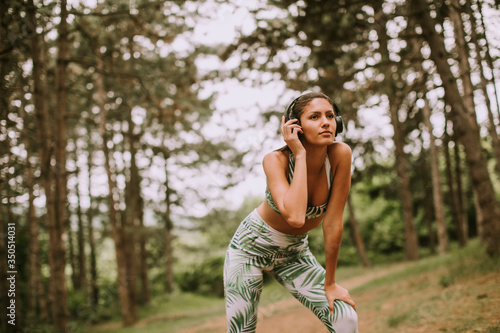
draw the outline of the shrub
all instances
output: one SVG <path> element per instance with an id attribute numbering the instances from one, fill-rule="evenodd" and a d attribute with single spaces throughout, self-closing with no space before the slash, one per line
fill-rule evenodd
<path id="1" fill-rule="evenodd" d="M 191 292 L 219 297 L 224 297 L 223 282 L 223 273 L 224 257 L 219 257 L 210 258 L 202 262 L 193 265 L 186 270 L 177 274 L 176 277 L 176 281 L 181 290 Z"/>

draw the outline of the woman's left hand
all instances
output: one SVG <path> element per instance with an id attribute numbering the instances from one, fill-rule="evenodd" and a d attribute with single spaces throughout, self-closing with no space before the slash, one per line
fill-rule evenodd
<path id="1" fill-rule="evenodd" d="M 350 295 L 349 294 L 348 290 L 335 283 L 336 284 L 330 285 L 325 285 L 325 291 L 329 306 L 330 312 L 333 316 L 334 310 L 334 301 L 337 300 L 341 300 L 349 304 L 356 310 L 355 304 Z"/>

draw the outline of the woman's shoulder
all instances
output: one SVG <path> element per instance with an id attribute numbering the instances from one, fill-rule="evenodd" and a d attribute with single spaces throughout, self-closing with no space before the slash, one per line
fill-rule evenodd
<path id="1" fill-rule="evenodd" d="M 269 165 L 277 166 L 278 165 L 286 166 L 288 165 L 288 161 L 290 154 L 288 150 L 279 149 L 279 150 L 272 151 L 266 154 L 263 159 L 263 164 L 264 166 Z"/>
<path id="2" fill-rule="evenodd" d="M 350 146 L 345 143 L 341 142 L 334 142 L 334 143 L 328 146 L 328 156 L 330 161 L 337 161 L 337 162 L 342 160 L 347 159 L 350 161 L 352 157 L 352 150 Z"/>
<path id="3" fill-rule="evenodd" d="M 348 156 L 352 155 L 352 150 L 350 146 L 343 142 L 334 142 L 334 143 L 328 146 L 328 152 L 330 156 L 330 154 L 341 155 L 348 155 Z"/>

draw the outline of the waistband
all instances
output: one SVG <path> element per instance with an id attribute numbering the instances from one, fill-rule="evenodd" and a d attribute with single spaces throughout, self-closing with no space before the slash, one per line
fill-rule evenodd
<path id="1" fill-rule="evenodd" d="M 308 238 L 308 234 L 298 235 L 287 234 L 277 230 L 272 227 L 264 221 L 257 211 L 257 209 L 254 209 L 243 222 L 243 225 L 248 229 L 253 230 L 259 232 L 265 231 L 272 235 L 274 239 L 281 240 L 285 242 L 295 241 L 299 241 Z"/>

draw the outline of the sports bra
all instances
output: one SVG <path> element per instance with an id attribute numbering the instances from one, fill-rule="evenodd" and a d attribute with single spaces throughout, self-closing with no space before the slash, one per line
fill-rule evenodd
<path id="1" fill-rule="evenodd" d="M 327 208 L 330 195 L 330 190 L 333 177 L 331 173 L 331 166 L 327 155 L 325 162 L 325 168 L 327 176 L 328 188 L 329 193 L 326 201 L 322 205 L 318 206 L 308 206 L 306 210 L 306 214 L 305 219 L 311 219 L 320 216 L 325 213 Z M 277 213 L 282 214 L 279 210 L 272 197 L 270 190 L 267 187 L 265 193 L 267 204 Z M 289 184 L 292 182 L 295 164 L 295 160 L 294 155 L 290 152 L 289 163 L 289 167 L 288 180 Z"/>

